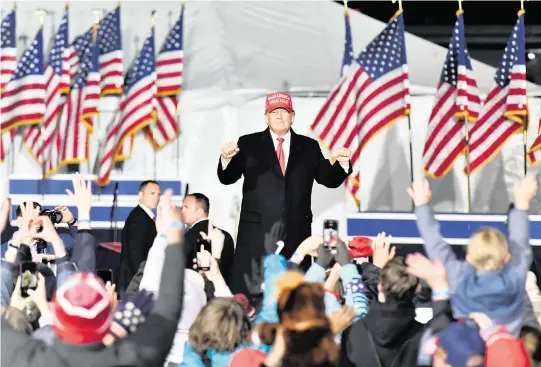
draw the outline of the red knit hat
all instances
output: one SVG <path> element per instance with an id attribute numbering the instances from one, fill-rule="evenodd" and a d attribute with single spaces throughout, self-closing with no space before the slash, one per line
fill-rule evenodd
<path id="1" fill-rule="evenodd" d="M 52 308 L 53 320 L 52 327 L 57 337 L 64 342 L 72 344 L 84 344 L 101 342 L 109 329 L 112 319 L 112 314 L 111 301 L 108 293 L 101 279 L 92 273 L 77 273 L 71 277 L 58 289 L 52 302 Z"/>
<path id="2" fill-rule="evenodd" d="M 501 327 L 497 331 L 490 336 L 486 342 L 486 352 L 485 367 L 506 367 L 510 366 L 517 367 L 530 367 L 531 365 L 529 357 L 521 340 L 516 338 Z"/>
<path id="3" fill-rule="evenodd" d="M 255 314 L 255 310 L 253 306 L 249 303 L 249 301 L 245 295 L 241 293 L 240 293 L 233 295 L 233 299 L 234 299 L 243 306 L 244 310 L 246 311 L 250 318 L 251 318 L 256 315 Z"/>
<path id="4" fill-rule="evenodd" d="M 372 243 L 372 239 L 365 237 L 358 236 L 353 238 L 348 244 L 350 256 L 354 259 L 364 257 L 369 257 L 373 255 Z"/>

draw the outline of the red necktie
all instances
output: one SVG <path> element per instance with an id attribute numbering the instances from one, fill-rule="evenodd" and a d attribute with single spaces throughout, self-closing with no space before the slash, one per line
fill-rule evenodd
<path id="1" fill-rule="evenodd" d="M 276 151 L 278 160 L 283 174 L 285 175 L 286 169 L 286 161 L 284 152 L 283 147 L 284 138 L 277 138 L 277 140 L 279 143 Z"/>

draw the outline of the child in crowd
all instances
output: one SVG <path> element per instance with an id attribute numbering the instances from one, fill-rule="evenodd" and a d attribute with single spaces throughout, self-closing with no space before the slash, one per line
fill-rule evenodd
<path id="1" fill-rule="evenodd" d="M 417 225 L 424 242 L 425 251 L 431 260 L 439 259 L 444 265 L 448 275 L 452 307 L 456 317 L 464 317 L 473 312 L 484 312 L 497 324 L 505 326 L 513 335 L 518 336 L 523 320 L 526 276 L 532 261 L 532 252 L 529 242 L 529 226 L 528 211 L 531 201 L 537 190 L 537 182 L 533 176 L 528 176 L 513 188 L 515 208 L 509 212 L 509 240 L 496 228 L 482 228 L 471 237 L 467 250 L 466 261 L 459 261 L 451 247 L 445 241 L 440 231 L 439 224 L 428 204 L 431 197 L 430 187 L 427 181 L 414 183 L 408 191 L 416 207 Z"/>

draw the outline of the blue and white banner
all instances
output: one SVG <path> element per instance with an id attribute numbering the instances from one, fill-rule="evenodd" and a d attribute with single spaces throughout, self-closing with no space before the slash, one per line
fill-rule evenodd
<path id="1" fill-rule="evenodd" d="M 43 180 L 33 177 L 9 176 L 9 196 L 11 200 L 11 214 L 10 219 L 13 225 L 16 217 L 16 207 L 26 201 L 34 201 L 40 203 L 44 209 L 50 209 L 59 206 L 67 206 L 73 214 L 77 217 L 77 210 L 66 193 L 66 189 L 73 190 L 70 174 L 56 175 L 51 179 Z M 92 228 L 110 228 L 110 221 L 115 187 L 118 183 L 118 197 L 117 226 L 122 229 L 125 220 L 133 208 L 138 205 L 139 184 L 147 178 L 114 178 L 108 186 L 101 188 L 95 184 L 96 177 L 92 175 L 85 175 L 84 178 L 92 181 L 92 187 L 93 199 L 91 212 Z M 172 180 L 158 180 L 162 191 L 171 188 L 174 193 L 173 202 L 181 204 L 184 194 L 184 189 L 181 181 Z"/>
<path id="2" fill-rule="evenodd" d="M 363 213 L 356 213 L 348 216 L 347 223 L 348 236 L 360 236 L 375 237 L 378 233 L 383 232 L 393 236 L 393 242 L 403 244 L 424 244 L 417 229 L 415 213 L 395 213 L 365 212 Z M 440 229 L 443 236 L 449 244 L 456 245 L 465 245 L 469 243 L 470 236 L 476 231 L 484 227 L 495 227 L 507 235 L 507 215 L 487 215 L 465 214 L 436 214 L 436 218 L 440 224 Z M 530 231 L 531 245 L 537 246 L 541 246 L 541 215 L 530 215 Z"/>

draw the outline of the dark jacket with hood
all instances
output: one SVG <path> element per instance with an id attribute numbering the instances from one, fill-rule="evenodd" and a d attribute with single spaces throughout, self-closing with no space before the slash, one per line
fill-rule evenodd
<path id="1" fill-rule="evenodd" d="M 376 301 L 372 302 L 368 313 L 365 318 L 359 320 L 343 333 L 341 348 L 340 366 L 373 367 L 417 367 L 418 354 L 421 338 L 426 329 L 431 326 L 439 330 L 447 325 L 452 317 L 449 301 L 433 301 L 434 319 L 428 324 L 424 325 L 415 321 L 415 305 L 411 302 L 380 303 Z"/>

